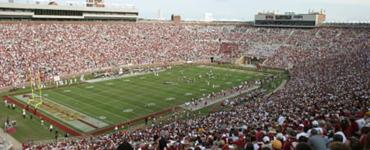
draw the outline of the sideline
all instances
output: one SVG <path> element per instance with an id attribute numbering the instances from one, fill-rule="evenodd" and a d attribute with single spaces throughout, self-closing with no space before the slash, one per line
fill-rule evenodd
<path id="1" fill-rule="evenodd" d="M 196 67 L 205 68 L 220 70 L 229 71 L 235 72 L 248 73 L 252 72 L 252 71 L 237 69 L 229 68 L 214 66 L 203 65 L 200 65 Z"/>
<path id="2" fill-rule="evenodd" d="M 210 99 L 206 99 L 207 103 L 207 105 L 204 105 L 204 100 L 199 104 L 196 106 L 187 106 L 184 104 L 180 105 L 180 107 L 191 111 L 195 111 L 212 105 L 222 101 L 226 99 L 228 99 L 236 97 L 254 90 L 260 88 L 260 86 L 254 86 L 252 87 L 247 89 L 240 92 L 232 93 L 226 96 L 218 98 L 215 100 Z M 271 92 L 264 96 L 264 98 L 268 97 L 279 90 L 284 88 L 287 82 L 287 80 L 283 80 L 279 86 Z"/>
<path id="3" fill-rule="evenodd" d="M 264 96 L 263 97 L 263 98 L 267 98 L 271 96 L 271 95 L 275 93 L 279 90 L 284 88 L 287 82 L 287 79 L 284 79 L 278 87 L 271 92 Z"/>
<path id="4" fill-rule="evenodd" d="M 134 73 L 126 74 L 119 76 L 108 77 L 102 78 L 93 79 L 82 81 L 88 83 L 93 83 L 105 81 L 120 79 L 125 78 L 137 76 L 149 74 L 154 73 L 152 72 L 148 71 L 146 72 Z M 167 70 L 165 69 L 161 70 L 157 72 L 162 72 Z"/>
<path id="5" fill-rule="evenodd" d="M 214 104 L 222 101 L 226 99 L 228 99 L 236 97 L 243 94 L 254 90 L 259 88 L 261 86 L 253 86 L 249 88 L 242 91 L 229 94 L 223 97 L 219 97 L 219 98 L 213 100 L 211 99 L 206 99 L 202 101 L 202 102 L 195 106 L 186 106 L 186 104 L 183 104 L 179 106 L 181 107 L 188 110 L 195 111 L 203 108 Z M 204 101 L 207 101 L 207 105 L 204 104 Z"/>

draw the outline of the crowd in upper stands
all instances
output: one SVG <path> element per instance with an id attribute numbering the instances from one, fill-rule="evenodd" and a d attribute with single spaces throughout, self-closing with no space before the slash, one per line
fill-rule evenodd
<path id="1" fill-rule="evenodd" d="M 7 87 L 20 87 L 29 79 L 30 70 L 35 74 L 39 69 L 45 80 L 51 80 L 55 75 L 62 76 L 110 67 L 132 64 L 157 64 L 192 61 L 204 61 L 213 56 L 227 57 L 231 55 L 235 58 L 246 55 L 267 58 L 263 65 L 285 68 L 307 60 L 311 58 L 325 57 L 330 54 L 355 49 L 363 49 L 369 45 L 369 29 L 323 28 L 304 30 L 300 29 L 256 28 L 248 26 L 232 25 L 181 24 L 179 25 L 167 23 L 34 23 L 0 23 L 0 79 L 0 88 Z M 225 53 L 219 50 L 221 43 L 235 43 L 239 48 L 230 53 Z"/>
<path id="2" fill-rule="evenodd" d="M 366 149 L 370 149 L 370 52 L 369 29 L 330 28 L 302 29 L 258 28 L 243 26 L 181 25 L 148 23 L 101 24 L 94 23 L 90 24 L 0 24 L 0 66 L 5 69 L 0 69 L 0 87 L 24 83 L 28 67 L 42 65 L 48 76 L 56 75 L 71 74 L 81 71 L 119 65 L 162 63 L 205 60 L 214 55 L 229 55 L 218 52 L 221 42 L 230 42 L 239 44 L 238 57 L 246 54 L 266 58 L 264 65 L 283 68 L 294 65 L 290 72 L 290 79 L 284 87 L 266 98 L 266 92 L 257 90 L 248 95 L 231 100 L 230 109 L 224 109 L 205 116 L 193 116 L 186 120 L 180 119 L 183 114 L 177 112 L 169 119 L 169 123 L 153 122 L 152 126 L 128 131 L 117 131 L 116 133 L 81 139 L 73 139 L 55 143 L 36 145 L 30 145 L 27 149 L 113 149 L 131 147 L 135 149 L 214 149 L 287 150 Z"/>

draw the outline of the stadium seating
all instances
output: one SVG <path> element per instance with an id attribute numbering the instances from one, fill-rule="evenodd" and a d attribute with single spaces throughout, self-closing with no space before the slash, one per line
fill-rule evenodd
<path id="1" fill-rule="evenodd" d="M 45 70 L 47 76 L 69 74 L 116 65 L 164 63 L 205 60 L 214 55 L 223 55 L 218 52 L 221 41 L 234 41 L 241 48 L 238 52 L 239 56 L 246 54 L 261 57 L 267 57 L 264 66 L 284 68 L 294 65 L 290 72 L 290 79 L 284 88 L 267 97 L 263 91 L 256 91 L 249 96 L 233 99 L 232 109 L 212 113 L 208 116 L 196 117 L 186 120 L 179 120 L 174 117 L 168 120 L 172 123 L 164 124 L 156 123 L 151 127 L 86 138 L 69 140 L 54 143 L 37 145 L 28 145 L 28 149 L 115 149 L 121 144 L 127 142 L 135 148 L 148 149 L 162 148 L 173 149 L 215 149 L 219 148 L 224 149 L 263 147 L 288 150 L 292 149 L 300 142 L 308 142 L 312 146 L 316 146 L 312 138 L 317 134 L 332 143 L 338 141 L 351 146 L 365 146 L 370 136 L 369 103 L 370 87 L 370 67 L 369 30 L 358 28 L 283 29 L 279 28 L 257 28 L 245 26 L 218 26 L 194 24 L 182 25 L 151 23 L 119 23 L 105 24 L 101 23 L 83 24 L 55 24 L 17 23 L 17 24 L 0 24 L 0 56 L 0 66 L 5 69 L 0 70 L 1 87 L 20 85 L 25 82 L 26 71 L 28 67 L 38 68 L 37 64 L 43 64 L 48 66 Z"/>
<path id="2" fill-rule="evenodd" d="M 91 148 L 96 149 L 115 148 L 124 141 L 129 141 L 135 148 L 150 149 L 161 147 L 161 139 L 169 149 L 205 148 L 209 149 L 220 148 L 226 149 L 231 148 L 240 148 L 252 146 L 269 146 L 278 149 L 288 150 L 299 142 L 310 141 L 310 131 L 315 129 L 324 137 L 334 143 L 335 137 L 342 136 L 343 142 L 352 146 L 364 146 L 367 135 L 369 136 L 370 123 L 367 117 L 370 91 L 368 90 L 370 84 L 368 59 L 370 55 L 370 51 L 354 50 L 348 53 L 341 53 L 322 59 L 316 59 L 300 64 L 292 70 L 291 80 L 287 83 L 286 88 L 280 90 L 267 98 L 261 98 L 265 93 L 257 92 L 246 98 L 248 102 L 242 103 L 243 98 L 234 99 L 235 104 L 231 110 L 216 112 L 204 117 L 198 117 L 188 120 L 172 120 L 173 123 L 162 125 L 156 125 L 150 128 L 139 129 L 129 132 L 123 132 L 95 137 L 91 140 L 86 139 L 69 141 L 50 144 L 33 146 L 34 149 L 66 148 L 79 149 Z M 322 75 L 317 76 L 318 72 Z"/>
<path id="3" fill-rule="evenodd" d="M 356 49 L 364 49 L 368 44 L 368 30 L 360 29 L 330 28 L 322 28 L 307 30 L 301 29 L 257 28 L 246 26 L 229 26 L 193 24 L 185 25 L 178 25 L 162 23 L 117 23 L 113 24 L 95 23 L 86 24 L 82 23 L 12 23 L 8 24 L 0 24 L 0 56 L 0 64 L 3 69 L 0 72 L 0 87 L 20 87 L 25 83 L 29 68 L 39 69 L 38 63 L 42 65 L 41 71 L 45 73 L 45 80 L 51 80 L 54 75 L 67 75 L 108 67 L 131 64 L 154 64 L 207 60 L 212 56 L 224 55 L 218 51 L 221 43 L 231 41 L 238 44 L 239 48 L 237 55 L 246 55 L 269 58 L 263 63 L 267 66 L 284 68 L 312 58 L 324 57 L 338 52 Z"/>

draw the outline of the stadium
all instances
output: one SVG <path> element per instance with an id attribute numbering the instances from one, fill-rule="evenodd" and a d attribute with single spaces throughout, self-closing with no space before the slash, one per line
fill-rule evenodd
<path id="1" fill-rule="evenodd" d="M 370 24 L 366 22 L 358 23 L 327 23 L 325 11 L 321 11 L 299 14 L 290 12 L 282 14 L 274 12 L 256 12 L 253 22 L 237 21 L 221 21 L 209 20 L 211 15 L 207 13 L 208 20 L 198 21 L 183 20 L 181 15 L 172 15 L 170 20 L 140 18 L 140 10 L 132 6 L 121 8 L 112 8 L 100 0 L 87 0 L 84 6 L 65 6 L 53 1 L 46 4 L 22 4 L 11 2 L 0 4 L 0 95 L 3 103 L 0 107 L 0 149 L 50 150 L 55 149 L 93 149 L 104 150 L 108 149 L 173 150 L 207 149 L 288 150 L 370 150 Z"/>

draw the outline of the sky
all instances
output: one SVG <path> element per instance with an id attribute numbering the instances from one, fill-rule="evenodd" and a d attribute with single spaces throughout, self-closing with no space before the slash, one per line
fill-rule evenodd
<path id="1" fill-rule="evenodd" d="M 134 5 L 139 11 L 140 18 L 158 18 L 160 11 L 161 16 L 166 19 L 170 18 L 171 14 L 181 15 L 182 19 L 191 20 L 203 20 L 206 13 L 211 13 L 214 20 L 233 20 L 252 21 L 256 13 L 264 11 L 274 11 L 280 13 L 289 12 L 306 13 L 310 10 L 320 11 L 321 10 L 325 10 L 327 18 L 326 22 L 340 22 L 363 21 L 370 21 L 370 0 L 105 0 L 106 4 L 111 7 L 117 7 L 127 5 Z M 61 4 L 68 2 L 78 3 L 82 3 L 86 0 L 54 0 Z M 37 0 L 14 0 L 15 2 L 22 3 L 33 3 Z M 5 2 L 8 0 L 0 0 L 0 2 Z M 41 1 L 50 1 L 48 0 L 38 0 Z"/>

